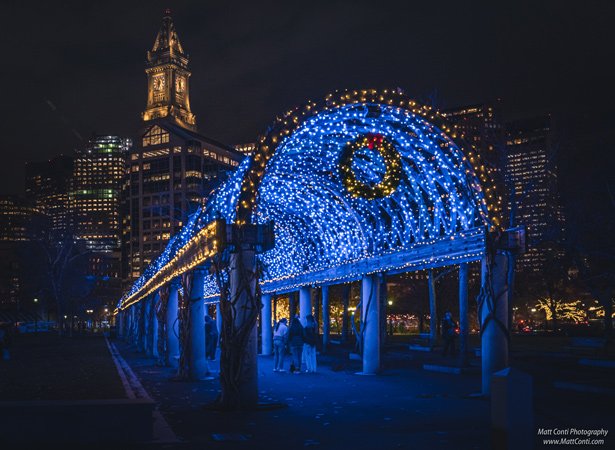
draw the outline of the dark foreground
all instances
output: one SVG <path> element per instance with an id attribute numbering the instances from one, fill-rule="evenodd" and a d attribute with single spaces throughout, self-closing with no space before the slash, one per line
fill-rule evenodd
<path id="1" fill-rule="evenodd" d="M 7 361 L 0 361 L 0 400 L 79 400 L 125 398 L 125 393 L 114 364 L 109 354 L 105 340 L 100 336 L 87 336 L 61 337 L 54 333 L 29 333 L 14 336 L 10 351 L 11 359 Z"/>
<path id="2" fill-rule="evenodd" d="M 216 398 L 219 388 L 216 364 L 212 364 L 213 379 L 195 382 L 170 382 L 175 370 L 155 366 L 152 360 L 120 340 L 113 340 L 149 395 L 155 400 L 167 426 L 165 433 L 156 433 L 157 441 L 138 445 L 87 445 L 87 448 L 283 449 L 308 447 L 318 449 L 491 449 L 490 402 L 472 395 L 480 391 L 479 367 L 460 375 L 425 371 L 422 364 L 454 365 L 455 359 L 428 353 L 408 351 L 405 345 L 390 346 L 385 356 L 383 374 L 376 376 L 359 376 L 360 362 L 348 360 L 348 350 L 336 347 L 327 355 L 320 355 L 318 374 L 273 373 L 271 357 L 259 357 L 259 379 L 260 395 L 263 402 L 285 404 L 283 408 L 237 413 L 221 413 L 202 408 Z M 589 429 L 604 428 L 615 434 L 614 396 L 610 393 L 614 384 L 615 369 L 578 365 L 579 358 L 608 359 L 610 355 L 564 348 L 564 342 L 546 341 L 544 336 L 513 340 L 512 366 L 531 374 L 534 379 L 534 406 L 535 428 L 582 428 Z M 100 338 L 84 338 L 70 339 L 23 336 L 16 339 L 11 362 L 0 364 L 0 399 L 66 398 L 105 398 L 124 394 L 104 340 Z M 608 434 L 605 444 L 593 448 L 612 448 L 614 436 Z M 535 448 L 550 448 L 537 435 Z M 597 388 L 596 392 L 584 391 L 582 387 Z M 62 448 L 86 448 L 83 444 Z M 475 357 L 471 364 L 478 367 L 479 359 Z M 41 448 L 21 444 L 18 448 Z M 564 389 L 561 384 L 577 388 Z"/>

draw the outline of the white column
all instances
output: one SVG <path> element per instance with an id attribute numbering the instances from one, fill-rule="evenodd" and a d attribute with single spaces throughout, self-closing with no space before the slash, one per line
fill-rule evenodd
<path id="1" fill-rule="evenodd" d="M 299 310 L 300 320 L 302 325 L 306 326 L 306 317 L 312 314 L 311 295 L 311 287 L 301 287 L 299 291 L 299 306 L 300 312 Z"/>
<path id="2" fill-rule="evenodd" d="M 142 310 L 144 325 L 143 347 L 146 354 L 151 355 L 150 341 L 151 333 L 151 318 L 150 314 L 151 310 L 152 295 L 148 295 L 145 299 L 142 300 L 143 303 Z"/>
<path id="3" fill-rule="evenodd" d="M 362 299 L 362 328 L 361 332 L 363 337 L 363 374 L 376 374 L 380 369 L 380 327 L 381 325 L 379 316 L 380 312 L 379 304 L 380 300 L 380 278 L 376 275 L 368 275 L 363 277 L 361 293 Z"/>
<path id="4" fill-rule="evenodd" d="M 124 324 L 124 316 L 123 311 L 121 311 L 117 314 L 116 325 L 116 333 L 118 338 L 122 338 L 124 334 L 124 328 L 123 330 Z"/>
<path id="5" fill-rule="evenodd" d="M 151 307 L 153 311 L 151 315 L 152 319 L 151 332 L 152 330 L 152 340 L 151 338 L 152 346 L 152 356 L 158 358 L 158 318 L 156 312 L 156 306 L 160 298 L 160 294 L 158 290 L 153 294 L 152 299 Z"/>
<path id="6" fill-rule="evenodd" d="M 323 335 L 323 351 L 326 351 L 328 343 L 329 343 L 330 325 L 329 296 L 329 286 L 322 286 L 321 294 L 322 304 L 322 313 Z"/>
<path id="7" fill-rule="evenodd" d="M 261 335 L 262 355 L 271 355 L 273 352 L 273 341 L 272 318 L 272 296 L 269 294 L 263 294 L 261 297 L 262 306 L 261 313 Z"/>
<path id="8" fill-rule="evenodd" d="M 460 365 L 465 366 L 467 362 L 469 326 L 468 315 L 468 263 L 461 263 L 459 267 L 459 310 L 460 318 L 459 316 L 460 336 Z"/>
<path id="9" fill-rule="evenodd" d="M 489 264 L 490 256 L 485 256 L 482 261 L 481 288 L 481 294 L 479 298 L 479 315 L 481 323 L 481 347 L 482 369 L 482 394 L 486 396 L 490 395 L 491 381 L 492 375 L 508 366 L 508 290 L 507 279 L 508 259 L 505 253 L 499 251 L 494 258 L 493 264 Z M 484 294 L 493 292 L 493 298 Z M 489 268 L 491 268 L 491 277 L 487 276 Z"/>
<path id="10" fill-rule="evenodd" d="M 191 339 L 190 354 L 190 378 L 194 380 L 198 380 L 203 378 L 209 374 L 209 370 L 206 355 L 205 314 L 205 309 L 203 296 L 204 290 L 204 283 L 206 272 L 203 268 L 196 268 L 193 272 L 190 298 L 190 335 Z"/>
<path id="11" fill-rule="evenodd" d="M 132 337 L 131 335 L 132 327 L 131 314 L 132 316 L 131 309 L 129 308 L 124 310 L 126 323 L 125 341 L 128 343 L 131 343 L 131 339 Z"/>
<path id="12" fill-rule="evenodd" d="M 168 351 L 169 365 L 177 368 L 179 360 L 179 334 L 178 313 L 178 291 L 180 284 L 179 279 L 175 279 L 170 282 L 167 310 L 167 347 Z"/>
<path id="13" fill-rule="evenodd" d="M 147 298 L 146 298 L 137 303 L 136 307 L 138 308 L 138 330 L 137 337 L 138 335 L 137 346 L 137 352 L 146 352 L 146 330 L 147 332 L 146 319 L 147 315 L 146 312 L 146 308 Z"/>
<path id="14" fill-rule="evenodd" d="M 136 305 L 132 305 L 129 310 L 130 312 L 130 343 L 133 345 L 137 345 L 138 337 L 138 323 L 136 309 L 137 309 Z"/>

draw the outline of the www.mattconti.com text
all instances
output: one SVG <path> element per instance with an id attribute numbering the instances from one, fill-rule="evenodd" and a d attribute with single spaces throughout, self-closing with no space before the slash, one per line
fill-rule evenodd
<path id="1" fill-rule="evenodd" d="M 566 428 L 539 428 L 536 433 L 540 436 L 545 436 L 552 437 L 549 439 L 544 439 L 543 444 L 586 445 L 605 445 L 605 438 L 609 433 L 609 431 L 605 429 L 588 429 Z M 594 439 L 596 438 L 603 438 L 601 439 Z"/>

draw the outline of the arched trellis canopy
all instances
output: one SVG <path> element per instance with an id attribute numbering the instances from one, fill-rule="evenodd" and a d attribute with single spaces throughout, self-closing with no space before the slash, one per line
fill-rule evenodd
<path id="1" fill-rule="evenodd" d="M 484 253 L 485 228 L 498 226 L 499 205 L 493 185 L 478 158 L 470 148 L 458 145 L 457 132 L 429 107 L 421 106 L 398 91 L 339 91 L 318 102 L 310 102 L 279 117 L 258 142 L 257 149 L 210 198 L 124 297 L 119 307 L 131 305 L 157 285 L 205 260 L 215 252 L 211 240 L 212 221 L 218 217 L 237 224 L 275 222 L 275 248 L 258 256 L 266 267 L 261 285 L 264 292 L 281 292 L 301 286 L 352 280 L 365 274 L 379 271 L 398 272 L 479 259 Z M 217 297 L 217 287 L 213 278 L 206 280 L 206 296 Z M 200 257 L 193 255 L 199 247 Z"/>

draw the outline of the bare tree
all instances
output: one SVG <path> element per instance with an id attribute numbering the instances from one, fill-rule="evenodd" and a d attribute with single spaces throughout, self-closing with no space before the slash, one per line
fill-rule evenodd
<path id="1" fill-rule="evenodd" d="M 66 237 L 60 241 L 54 242 L 44 239 L 31 241 L 22 257 L 24 261 L 22 265 L 30 282 L 37 285 L 41 291 L 46 292 L 51 302 L 55 307 L 60 335 L 65 332 L 65 320 L 70 319 L 71 326 L 70 331 L 71 335 L 77 305 L 89 295 L 93 287 L 93 281 L 87 277 L 87 258 L 89 254 L 83 243 L 70 237 Z"/>

